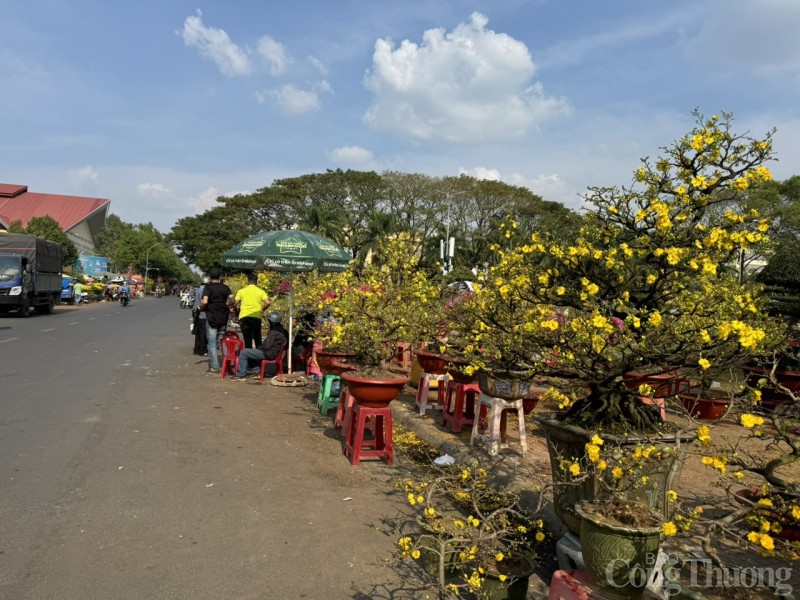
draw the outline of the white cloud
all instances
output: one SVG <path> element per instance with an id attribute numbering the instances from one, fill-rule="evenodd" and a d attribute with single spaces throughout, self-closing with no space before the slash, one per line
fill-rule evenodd
<path id="1" fill-rule="evenodd" d="M 190 16 L 186 18 L 181 35 L 186 46 L 196 48 L 201 55 L 215 63 L 223 74 L 227 76 L 246 75 L 250 73 L 251 69 L 250 61 L 247 52 L 231 41 L 230 37 L 224 30 L 205 26 L 201 18 L 202 14 L 199 9 L 196 16 Z"/>
<path id="2" fill-rule="evenodd" d="M 267 63 L 270 73 L 275 76 L 285 73 L 292 60 L 284 46 L 279 42 L 267 35 L 261 37 L 258 43 L 257 50 L 259 54 Z"/>
<path id="3" fill-rule="evenodd" d="M 187 198 L 188 204 L 194 208 L 197 213 L 202 213 L 220 204 L 215 201 L 219 196 L 218 190 L 215 187 L 211 186 L 201 192 L 196 196 L 191 196 Z"/>
<path id="4" fill-rule="evenodd" d="M 239 195 L 249 195 L 253 193 L 251 190 L 234 190 L 236 191 L 231 191 L 221 194 L 221 196 L 228 198 L 232 198 Z"/>
<path id="5" fill-rule="evenodd" d="M 479 180 L 485 180 L 498 181 L 502 178 L 498 169 L 491 169 L 484 167 L 475 167 L 470 169 L 459 168 L 459 174 L 468 175 Z"/>
<path id="6" fill-rule="evenodd" d="M 308 56 L 307 60 L 312 66 L 315 69 L 319 72 L 322 76 L 327 77 L 329 70 L 320 60 L 313 56 Z"/>
<path id="7" fill-rule="evenodd" d="M 87 165 L 81 169 L 69 170 L 67 173 L 67 178 L 70 183 L 75 185 L 96 184 L 99 182 L 99 173 L 91 165 Z"/>
<path id="8" fill-rule="evenodd" d="M 372 152 L 360 146 L 347 146 L 336 148 L 328 153 L 330 158 L 339 164 L 346 165 L 368 165 L 374 163 L 374 156 Z"/>
<path id="9" fill-rule="evenodd" d="M 695 36 L 687 41 L 686 50 L 691 58 L 705 64 L 722 64 L 738 70 L 744 69 L 764 75 L 776 75 L 782 72 L 798 73 L 800 69 L 800 37 L 797 30 L 800 19 L 800 4 L 795 0 L 728 0 L 724 10 L 710 10 Z"/>
<path id="10" fill-rule="evenodd" d="M 277 89 L 261 91 L 256 93 L 257 101 L 262 105 L 270 99 L 274 99 L 281 107 L 286 112 L 292 114 L 302 114 L 321 109 L 321 101 L 320 94 L 333 92 L 328 82 L 323 80 L 312 85 L 310 90 L 303 90 L 298 88 L 292 84 L 286 84 Z"/>
<path id="11" fill-rule="evenodd" d="M 137 191 L 139 195 L 147 197 L 152 197 L 156 198 L 173 196 L 172 190 L 161 184 L 142 183 L 137 186 Z"/>
<path id="12" fill-rule="evenodd" d="M 486 28 L 489 19 L 479 13 L 473 13 L 468 23 L 460 23 L 450 34 L 441 29 L 425 30 L 421 46 L 405 39 L 397 49 L 389 39 L 376 40 L 372 67 L 365 77 L 365 85 L 374 95 L 373 104 L 364 116 L 365 122 L 375 130 L 403 135 L 418 139 L 463 142 L 518 139 L 540 123 L 570 111 L 568 100 L 545 95 L 541 84 L 532 82 L 535 66 L 524 43 Z"/>

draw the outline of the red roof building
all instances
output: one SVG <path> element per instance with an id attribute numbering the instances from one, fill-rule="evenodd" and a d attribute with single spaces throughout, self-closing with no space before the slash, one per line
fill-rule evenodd
<path id="1" fill-rule="evenodd" d="M 23 185 L 0 183 L 0 228 L 8 228 L 12 222 L 19 220 L 25 228 L 31 218 L 49 216 L 56 220 L 78 249 L 80 254 L 91 255 L 96 250 L 95 237 L 104 227 L 110 204 L 109 200 L 96 198 L 29 192 L 27 186 Z"/>

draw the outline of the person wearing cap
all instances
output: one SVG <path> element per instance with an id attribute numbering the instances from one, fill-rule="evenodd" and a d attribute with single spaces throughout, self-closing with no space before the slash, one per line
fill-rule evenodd
<path id="1" fill-rule="evenodd" d="M 240 351 L 237 372 L 231 379 L 239 381 L 244 380 L 249 369 L 259 367 L 262 360 L 276 360 L 281 350 L 287 345 L 289 333 L 281 323 L 282 313 L 274 311 L 268 314 L 269 331 L 259 348 L 248 348 Z M 268 364 L 264 374 L 271 377 L 277 375 L 277 368 L 275 364 Z"/>
<path id="2" fill-rule="evenodd" d="M 238 315 L 239 323 L 244 341 L 244 348 L 260 348 L 262 341 L 261 331 L 263 312 L 270 306 L 270 301 L 266 292 L 257 286 L 257 273 L 251 270 L 247 275 L 248 285 L 238 291 L 235 296 L 235 306 L 239 311 Z"/>
<path id="3" fill-rule="evenodd" d="M 194 300 L 192 308 L 193 320 L 194 325 L 193 330 L 195 339 L 193 355 L 208 356 L 206 328 L 206 316 L 205 312 L 201 312 L 199 309 L 204 293 L 204 286 L 210 282 L 209 276 L 202 277 L 202 285 L 195 290 Z"/>
<path id="4" fill-rule="evenodd" d="M 202 299 L 198 309 L 206 314 L 206 329 L 209 364 L 208 372 L 217 374 L 220 370 L 219 346 L 226 329 L 231 307 L 233 303 L 233 294 L 229 287 L 221 282 L 221 270 L 213 267 L 209 272 L 210 282 L 204 286 Z"/>

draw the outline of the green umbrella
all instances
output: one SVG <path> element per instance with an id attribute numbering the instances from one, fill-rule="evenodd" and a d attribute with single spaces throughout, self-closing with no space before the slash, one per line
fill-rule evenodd
<path id="1" fill-rule="evenodd" d="M 352 258 L 350 253 L 331 240 L 312 233 L 296 230 L 282 230 L 280 231 L 261 232 L 244 240 L 223 254 L 222 262 L 224 266 L 242 269 L 266 269 L 289 272 L 318 270 L 324 272 L 345 271 Z"/>
<path id="2" fill-rule="evenodd" d="M 298 230 L 279 230 L 259 233 L 244 240 L 223 254 L 221 263 L 225 266 L 240 269 L 257 270 L 262 269 L 286 272 L 306 272 L 316 270 L 323 272 L 340 272 L 346 270 L 352 258 L 349 252 L 331 240 L 315 234 Z M 289 304 L 289 337 L 288 368 L 290 373 L 292 366 L 292 319 L 293 303 L 292 286 L 290 281 Z"/>

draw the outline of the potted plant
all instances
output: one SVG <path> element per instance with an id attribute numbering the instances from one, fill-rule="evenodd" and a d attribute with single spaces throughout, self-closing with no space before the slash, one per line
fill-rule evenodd
<path id="1" fill-rule="evenodd" d="M 667 365 L 686 378 L 699 378 L 707 369 L 731 369 L 776 346 L 784 333 L 783 323 L 767 314 L 766 301 L 757 286 L 740 282 L 725 267 L 741 250 L 761 243 L 769 224 L 754 211 L 733 201 L 749 188 L 769 180 L 770 175 L 764 164 L 771 157 L 771 133 L 761 140 L 732 132 L 730 115 L 705 119 L 697 112 L 695 129 L 668 147 L 657 160 L 643 159 L 629 188 L 592 188 L 586 200 L 591 205 L 578 238 L 569 243 L 550 238 L 543 232 L 522 240 L 515 239 L 515 221 L 509 220 L 504 229 L 510 246 L 496 247 L 497 261 L 480 279 L 459 324 L 466 340 L 465 350 L 474 370 L 508 367 L 551 378 L 564 390 L 577 387 L 588 391 L 561 414 L 535 416 L 548 437 L 555 464 L 565 450 L 555 442 L 562 432 L 584 436 L 574 444 L 579 452 L 596 432 L 626 438 L 676 442 L 676 428 L 665 421 L 656 407 L 641 402 L 639 390 L 628 389 L 623 377 L 630 372 L 651 372 Z M 674 472 L 674 467 L 664 466 L 664 473 Z M 563 510 L 575 512 L 567 502 Z"/>
<path id="2" fill-rule="evenodd" d="M 321 332 L 321 337 L 326 345 L 346 344 L 347 349 L 356 355 L 351 360 L 359 368 L 342 374 L 355 401 L 385 404 L 397 396 L 408 380 L 408 374 L 395 372 L 388 366 L 399 342 L 413 344 L 433 332 L 441 321 L 441 289 L 419 265 L 419 258 L 414 237 L 408 234 L 400 234 L 380 242 L 370 262 L 360 266 L 353 265 L 349 271 L 329 277 L 326 283 L 330 291 L 322 297 L 321 308 L 330 312 L 332 320 L 329 330 Z"/>
<path id="3" fill-rule="evenodd" d="M 420 481 L 405 481 L 401 484 L 407 494 L 409 503 L 418 512 L 411 531 L 406 530 L 397 542 L 403 557 L 420 561 L 427 572 L 434 576 L 440 598 L 458 597 L 466 591 L 478 598 L 507 599 L 523 599 L 527 597 L 528 580 L 534 569 L 534 546 L 544 540 L 543 522 L 534 516 L 538 506 L 530 510 L 522 508 L 518 493 L 502 487 L 494 487 L 487 472 L 476 463 L 466 468 L 450 467 L 433 473 L 430 478 Z"/>

